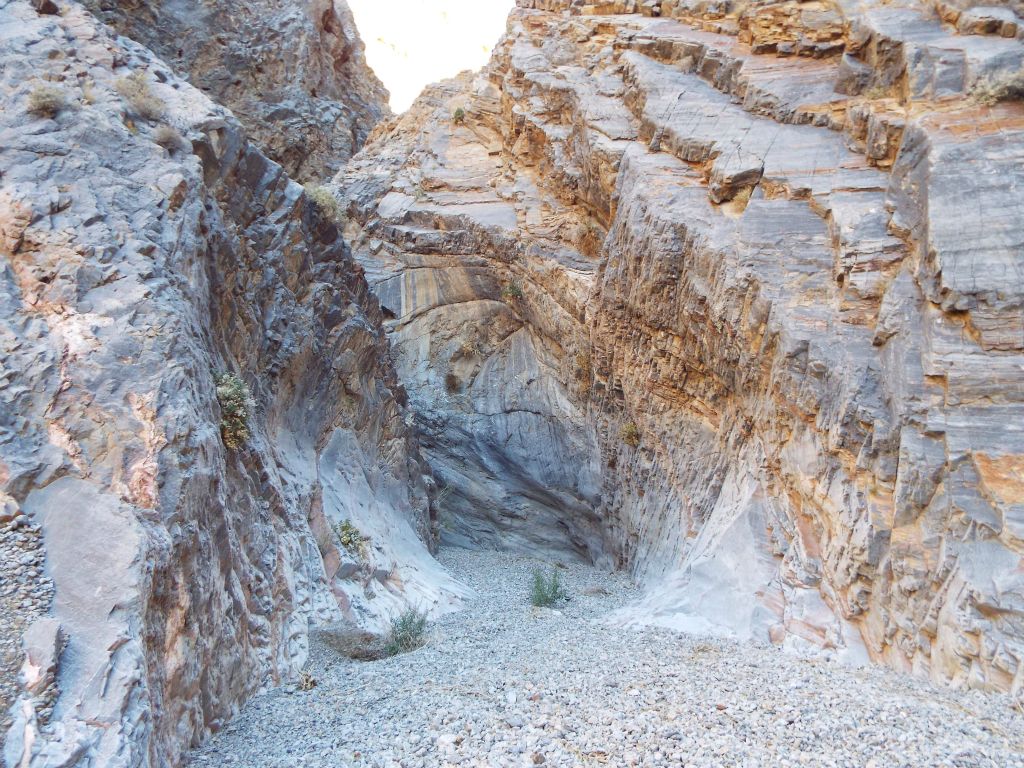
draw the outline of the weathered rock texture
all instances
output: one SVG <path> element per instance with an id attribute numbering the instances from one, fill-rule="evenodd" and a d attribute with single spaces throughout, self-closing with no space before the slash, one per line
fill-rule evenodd
<path id="1" fill-rule="evenodd" d="M 941 681 L 1018 692 L 1024 688 L 1024 217 L 1024 108 L 1019 102 L 982 106 L 969 95 L 1020 72 L 1024 50 L 1014 30 L 946 22 L 921 4 L 631 2 L 521 0 L 487 70 L 430 89 L 405 117 L 380 126 L 337 183 L 352 218 L 347 234 L 386 312 L 399 372 L 423 430 L 426 455 L 447 486 L 441 534 L 456 542 L 568 551 L 631 568 L 647 586 L 647 598 L 618 618 L 729 633 L 873 658 Z"/>
<path id="2" fill-rule="evenodd" d="M 332 176 L 362 145 L 371 129 L 381 118 L 390 115 L 387 91 L 365 62 L 364 48 L 346 0 L 259 0 L 242 4 L 193 0 L 169 3 L 145 0 L 86 0 L 85 4 L 119 32 L 149 47 L 177 73 L 205 92 L 214 101 L 231 109 L 260 148 L 295 180 L 308 181 Z"/>
<path id="3" fill-rule="evenodd" d="M 282 170 L 247 142 L 239 124 L 144 48 L 111 33 L 75 3 L 58 14 L 39 14 L 24 0 L 0 0 L 0 420 L 0 536 L 25 535 L 24 523 L 41 525 L 46 576 L 55 584 L 50 618 L 37 621 L 25 636 L 27 658 L 4 754 L 10 766 L 131 766 L 176 764 L 182 751 L 227 719 L 260 686 L 294 675 L 305 659 L 308 624 L 351 620 L 372 629 L 409 601 L 443 610 L 462 592 L 432 559 L 428 484 L 380 326 L 381 310 L 335 227 Z M 231 370 L 250 384 L 256 404 L 249 443 L 234 452 L 223 445 L 214 376 Z M 347 518 L 370 537 L 361 557 L 344 551 L 333 528 Z M 56 89 L 65 103 L 52 117 L 30 110 L 44 87 Z M 39 570 L 39 555 L 28 537 L 25 568 Z M 165 126 L 138 114 L 164 114 Z"/>

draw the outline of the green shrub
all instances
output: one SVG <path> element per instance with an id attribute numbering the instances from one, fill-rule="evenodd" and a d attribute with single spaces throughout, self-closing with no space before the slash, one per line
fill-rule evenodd
<path id="1" fill-rule="evenodd" d="M 221 410 L 221 436 L 226 447 L 233 450 L 243 447 L 251 436 L 249 420 L 254 404 L 249 387 L 238 377 L 228 372 L 216 377 L 216 394 Z"/>
<path id="2" fill-rule="evenodd" d="M 425 633 L 427 625 L 427 617 L 425 612 L 410 607 L 393 620 L 390 631 L 387 637 L 385 649 L 388 656 L 392 656 L 413 651 L 423 646 L 426 642 Z"/>
<path id="3" fill-rule="evenodd" d="M 324 217 L 334 222 L 339 222 L 342 217 L 342 210 L 340 205 L 330 190 L 323 186 L 309 184 L 305 186 L 306 193 L 309 198 Z"/>
<path id="4" fill-rule="evenodd" d="M 166 112 L 166 104 L 161 98 L 153 93 L 146 75 L 144 71 L 137 71 L 127 76 L 118 79 L 115 84 L 115 88 L 118 93 L 127 103 L 132 112 L 143 119 L 151 121 L 156 121 L 162 119 Z"/>
<path id="5" fill-rule="evenodd" d="M 636 424 L 632 422 L 628 422 L 620 427 L 620 437 L 624 443 L 632 447 L 637 447 L 640 442 L 640 432 Z"/>
<path id="6" fill-rule="evenodd" d="M 523 298 L 523 292 L 521 287 L 515 282 L 510 282 L 502 286 L 501 296 L 507 300 L 517 300 Z"/>
<path id="7" fill-rule="evenodd" d="M 531 592 L 531 603 L 537 607 L 549 607 L 568 597 L 567 593 L 561 583 L 557 568 L 552 568 L 548 579 L 539 568 L 534 571 Z"/>
<path id="8" fill-rule="evenodd" d="M 361 555 L 364 553 L 366 544 L 370 539 L 365 536 L 352 524 L 350 520 L 346 519 L 337 525 L 336 532 L 340 542 L 345 549 L 354 554 Z"/>
<path id="9" fill-rule="evenodd" d="M 68 106 L 67 96 L 62 89 L 48 85 L 38 85 L 29 93 L 27 108 L 28 112 L 36 116 L 53 118 Z"/>
<path id="10" fill-rule="evenodd" d="M 466 118 L 466 114 L 465 110 L 461 106 L 454 111 L 452 117 L 453 124 L 460 125 L 464 124 Z"/>

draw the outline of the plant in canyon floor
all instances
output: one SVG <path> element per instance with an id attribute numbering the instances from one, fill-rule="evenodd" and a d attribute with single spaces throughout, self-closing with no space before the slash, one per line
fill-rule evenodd
<path id="1" fill-rule="evenodd" d="M 225 373 L 216 377 L 216 394 L 221 410 L 221 420 L 220 425 L 223 442 L 228 449 L 235 450 L 244 446 L 251 436 L 249 419 L 255 405 L 248 384 L 233 374 Z"/>
<path id="2" fill-rule="evenodd" d="M 552 568 L 549 576 L 545 577 L 544 573 L 539 569 L 534 570 L 531 592 L 531 603 L 536 607 L 549 607 L 560 601 L 568 598 L 568 594 L 562 585 L 557 569 Z"/>
<path id="3" fill-rule="evenodd" d="M 426 641 L 427 616 L 425 611 L 413 608 L 409 608 L 391 621 L 392 625 L 386 640 L 385 648 L 387 655 L 392 656 L 413 651 L 423 646 Z"/>

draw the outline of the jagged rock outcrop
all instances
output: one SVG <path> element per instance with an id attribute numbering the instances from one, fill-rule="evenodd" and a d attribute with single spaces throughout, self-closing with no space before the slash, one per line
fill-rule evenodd
<path id="1" fill-rule="evenodd" d="M 57 14 L 39 14 L 26 0 L 2 0 L 0 4 L 0 366 L 0 535 L 24 539 L 26 574 L 42 578 L 31 526 L 40 526 L 45 575 L 53 581 L 53 606 L 26 634 L 21 694 L 3 752 L 8 766 L 128 766 L 177 764 L 183 751 L 231 717 L 243 700 L 266 684 L 295 676 L 305 657 L 308 625 L 349 620 L 373 629 L 410 602 L 446 610 L 465 592 L 428 555 L 433 539 L 427 477 L 380 326 L 383 315 L 335 225 L 278 166 L 251 145 L 234 117 L 177 76 L 147 49 L 111 33 L 74 2 Z M 254 402 L 249 440 L 235 451 L 224 446 L 215 375 L 232 371 L 250 386 Z M 361 555 L 347 553 L 334 530 L 346 518 L 370 538 Z"/>
<path id="2" fill-rule="evenodd" d="M 268 0 L 239 4 L 192 1 L 169 3 L 129 0 L 86 0 L 85 4 L 120 33 L 150 48 L 177 73 L 233 112 L 259 147 L 294 179 L 302 182 L 330 177 L 361 147 L 372 127 L 389 114 L 388 93 L 366 63 L 363 44 L 346 0 L 304 0 L 296 3 Z"/>
<path id="3" fill-rule="evenodd" d="M 346 234 L 385 311 L 398 369 L 423 432 L 426 455 L 447 486 L 441 535 L 454 542 L 566 551 L 631 568 L 648 589 L 644 601 L 616 618 L 747 636 L 878 660 L 949 683 L 1020 692 L 1024 684 L 1024 209 L 1016 189 L 1024 180 L 1024 106 L 1003 100 L 1019 81 L 1024 54 L 1011 9 L 992 12 L 1008 25 L 959 24 L 975 11 L 910 3 L 749 3 L 521 0 L 487 70 L 429 89 L 407 115 L 380 126 L 336 183 L 351 216 Z"/>

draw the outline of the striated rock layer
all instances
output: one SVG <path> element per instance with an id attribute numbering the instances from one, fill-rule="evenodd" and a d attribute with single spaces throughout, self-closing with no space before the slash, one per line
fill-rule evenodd
<path id="1" fill-rule="evenodd" d="M 4 752 L 9 766 L 129 766 L 177 764 L 183 750 L 223 723 L 259 687 L 296 675 L 305 659 L 308 624 L 351 621 L 373 629 L 410 602 L 444 611 L 464 592 L 433 560 L 429 484 L 380 327 L 382 312 L 334 225 L 275 164 L 250 145 L 235 118 L 176 76 L 147 49 L 111 33 L 75 3 L 58 15 L 39 15 L 27 1 L 9 0 L 0 4 L 0 384 L 0 531 L 28 551 L 39 526 L 41 548 L 24 556 L 34 575 L 41 560 L 54 589 L 50 616 L 32 623 L 25 635 L 26 660 Z M 250 386 L 255 404 L 249 441 L 235 451 L 225 448 L 214 376 L 234 372 Z M 342 548 L 335 526 L 347 518 L 369 538 L 360 555 Z"/>
<path id="2" fill-rule="evenodd" d="M 973 11 L 916 4 L 629 2 L 521 0 L 487 70 L 430 88 L 407 115 L 380 126 L 336 184 L 352 218 L 346 233 L 384 309 L 399 372 L 422 430 L 425 454 L 443 480 L 442 536 L 453 542 L 566 552 L 631 569 L 646 585 L 646 597 L 617 619 L 771 639 L 777 643 L 871 658 L 942 681 L 1020 693 L 1024 685 L 1024 319 L 1024 204 L 1016 190 L 1024 180 L 1024 108 L 1019 102 L 986 104 L 985 91 L 1018 75 L 1024 56 L 1012 9 L 989 9 L 1001 24 L 960 24 Z"/>
<path id="3" fill-rule="evenodd" d="M 254 142 L 291 177 L 303 182 L 331 176 L 361 147 L 371 129 L 382 117 L 389 116 L 388 93 L 366 63 L 363 44 L 346 0 L 303 0 L 297 3 L 267 0 L 238 4 L 189 0 L 172 3 L 131 0 L 86 0 L 85 5 L 120 33 L 150 48 L 176 72 L 236 115 Z"/>

